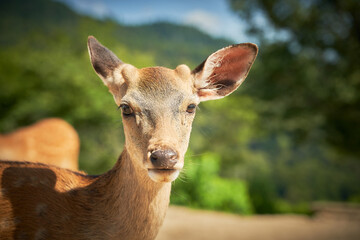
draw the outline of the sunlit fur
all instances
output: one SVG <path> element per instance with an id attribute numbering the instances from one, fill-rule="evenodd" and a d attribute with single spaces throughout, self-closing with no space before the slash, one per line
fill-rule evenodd
<path id="1" fill-rule="evenodd" d="M 254 60 L 257 52 L 257 46 L 248 44 L 232 46 L 216 53 L 215 59 L 222 59 L 217 65 L 212 56 L 192 72 L 186 65 L 180 65 L 174 70 L 162 67 L 138 69 L 121 61 L 109 50 L 103 46 L 93 37 L 89 37 L 88 42 L 90 56 L 94 69 L 109 89 L 118 105 L 126 104 L 132 108 L 133 114 L 123 116 L 125 139 L 124 150 L 113 168 L 100 176 L 90 176 L 80 173 L 41 164 L 6 162 L 0 164 L 1 185 L 0 206 L 0 239 L 155 239 L 164 218 L 169 202 L 171 185 L 184 165 L 184 156 L 188 145 L 194 113 L 187 112 L 187 107 L 191 104 L 197 104 L 201 101 L 220 98 L 235 90 L 244 79 Z M 170 149 L 177 153 L 176 164 L 168 164 L 165 160 L 162 167 L 156 166 L 149 158 L 153 150 Z M 204 87 L 196 88 L 202 80 L 204 66 L 210 72 L 207 61 L 211 62 L 218 79 L 211 74 L 211 83 Z M 223 76 L 232 78 L 224 80 Z M 212 88 L 208 92 L 207 87 Z"/>
<path id="2" fill-rule="evenodd" d="M 62 119 L 54 118 L 47 118 L 49 119 L 44 119 L 30 126 L 24 127 L 10 133 L 4 135 L 0 135 L 0 159 L 6 160 L 19 161 L 39 162 L 73 170 L 78 170 L 78 159 L 80 147 L 79 137 L 75 129 L 68 123 Z"/>

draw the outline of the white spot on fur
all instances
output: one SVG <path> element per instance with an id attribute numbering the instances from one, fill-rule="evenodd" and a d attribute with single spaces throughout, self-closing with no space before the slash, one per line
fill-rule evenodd
<path id="1" fill-rule="evenodd" d="M 156 170 L 152 169 L 149 169 L 148 172 L 149 177 L 154 181 L 157 182 L 171 182 L 175 180 L 179 175 L 180 171 L 178 170 L 174 170 L 168 173 L 160 172 Z"/>
<path id="2" fill-rule="evenodd" d="M 122 71 L 124 67 L 124 65 L 121 65 L 115 69 L 113 73 L 113 78 L 112 76 L 111 82 L 115 84 L 122 84 L 124 81 L 122 74 Z"/>
<path id="3" fill-rule="evenodd" d="M 221 67 L 222 63 L 221 63 L 225 55 L 221 54 L 220 52 L 227 48 L 222 48 L 224 49 L 221 49 L 209 56 L 205 63 L 203 71 L 199 74 L 194 75 L 196 79 L 195 83 L 195 87 L 198 89 L 202 89 L 208 87 L 209 83 L 209 80 L 211 80 L 211 75 L 214 71 L 215 68 Z"/>

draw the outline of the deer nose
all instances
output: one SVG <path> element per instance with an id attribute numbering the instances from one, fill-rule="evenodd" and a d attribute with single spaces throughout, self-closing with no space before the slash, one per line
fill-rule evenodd
<path id="1" fill-rule="evenodd" d="M 156 150 L 151 153 L 150 158 L 151 161 L 154 167 L 164 169 L 170 169 L 174 167 L 174 166 L 178 161 L 178 156 L 176 152 L 170 149 L 166 149 L 168 150 Z"/>

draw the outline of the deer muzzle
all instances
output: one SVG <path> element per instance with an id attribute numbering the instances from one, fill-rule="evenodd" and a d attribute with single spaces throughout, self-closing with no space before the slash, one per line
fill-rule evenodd
<path id="1" fill-rule="evenodd" d="M 179 154 L 175 151 L 171 149 L 158 149 L 149 152 L 149 159 L 151 163 L 152 167 L 148 168 L 148 172 L 149 176 L 153 181 L 158 182 L 170 182 L 175 180 L 178 176 L 182 168 L 182 164 L 179 164 Z"/>

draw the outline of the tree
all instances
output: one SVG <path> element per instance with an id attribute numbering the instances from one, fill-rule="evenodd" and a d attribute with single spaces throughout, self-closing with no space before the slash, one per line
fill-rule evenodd
<path id="1" fill-rule="evenodd" d="M 281 118 L 286 120 L 285 127 L 291 126 L 291 131 L 301 140 L 307 139 L 316 132 L 318 138 L 325 141 L 341 153 L 345 153 L 357 158 L 360 158 L 360 127 L 354 127 L 360 124 L 360 60 L 358 56 L 360 49 L 360 3 L 356 0 L 343 1 L 339 0 L 319 0 L 315 1 L 301 0 L 229 0 L 233 10 L 248 21 L 250 33 L 261 39 L 262 49 L 261 60 L 266 69 L 262 69 L 263 79 L 260 83 L 264 88 L 270 86 L 266 91 L 262 89 L 254 90 L 261 99 L 272 101 L 281 108 L 277 113 L 271 112 L 277 119 Z M 281 38 L 267 37 L 271 31 L 276 36 L 282 36 Z M 275 42 L 280 38 L 282 42 Z"/>

